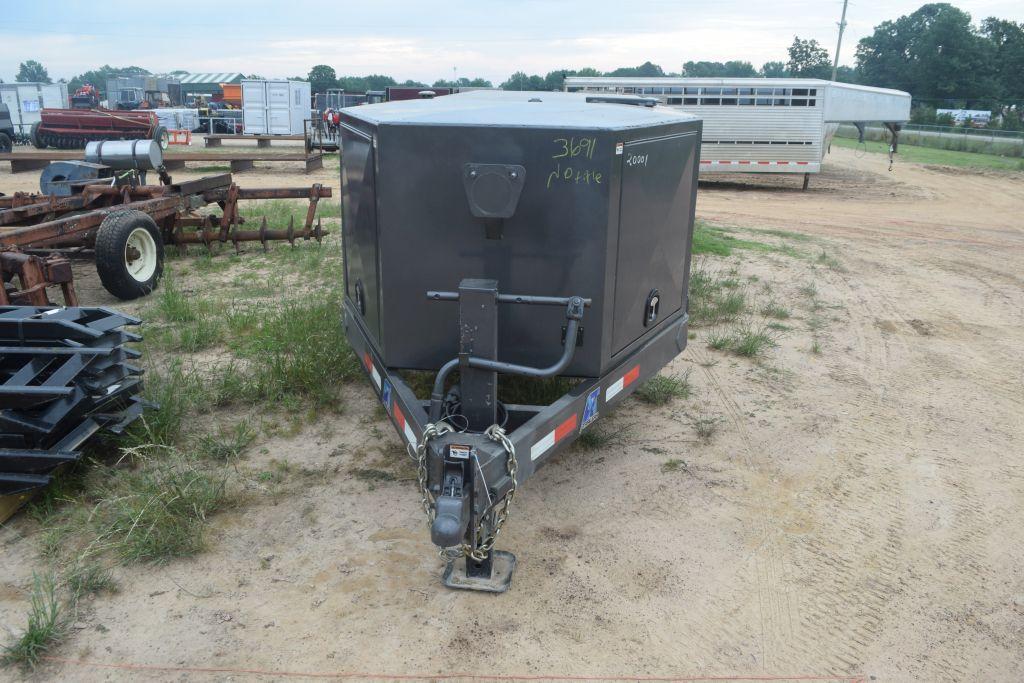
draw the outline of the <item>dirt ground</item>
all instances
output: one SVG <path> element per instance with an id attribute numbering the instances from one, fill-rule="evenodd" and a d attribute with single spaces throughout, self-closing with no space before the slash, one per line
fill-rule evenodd
<path id="1" fill-rule="evenodd" d="M 839 149 L 804 193 L 795 178 L 729 178 L 701 184 L 697 215 L 713 224 L 801 233 L 841 262 L 841 269 L 776 254 L 745 251 L 714 263 L 749 281 L 768 282 L 790 303 L 811 282 L 826 306 L 827 326 L 811 331 L 801 312 L 765 359 L 755 362 L 708 349 L 705 328 L 666 372 L 691 372 L 695 398 L 654 409 L 631 399 L 604 423 L 618 435 L 601 449 L 564 451 L 522 489 L 497 546 L 516 552 L 519 562 L 511 592 L 500 596 L 452 592 L 439 585 L 441 563 L 429 541 L 415 487 L 409 480 L 369 486 L 344 474 L 367 450 L 394 454 L 399 439 L 379 416 L 369 384 L 353 386 L 343 414 L 321 419 L 296 437 L 261 443 L 250 459 L 274 457 L 325 473 L 264 502 L 215 515 L 209 552 L 160 567 L 118 567 L 121 592 L 93 600 L 56 656 L 93 663 L 49 662 L 35 677 L 81 680 L 255 680 L 253 670 L 312 673 L 363 672 L 369 678 L 414 674 L 664 677 L 805 676 L 862 677 L 880 680 L 1024 680 L 1024 258 L 1024 177 L 897 164 L 890 174 L 882 157 Z M 39 562 L 30 522 L 20 517 L 0 529 L 0 623 L 13 630 L 23 624 L 31 569 Z M 246 184 L 337 183 L 333 170 L 313 175 L 240 174 Z M 36 176 L 0 173 L 0 190 L 29 189 Z M 694 434 L 696 415 L 717 420 L 718 430 L 707 443 Z M 250 673 L 175 671 L 175 667 L 245 669 Z M 169 666 L 149 672 L 93 664 Z M 673 471 L 662 470 L 669 458 L 684 461 Z"/>

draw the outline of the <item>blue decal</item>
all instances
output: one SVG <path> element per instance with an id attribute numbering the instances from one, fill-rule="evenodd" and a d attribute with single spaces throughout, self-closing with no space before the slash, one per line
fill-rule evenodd
<path id="1" fill-rule="evenodd" d="M 581 431 L 585 428 L 598 417 L 598 403 L 600 391 L 600 386 L 593 389 L 587 397 L 585 408 L 583 414 L 580 430 Z"/>
<path id="2" fill-rule="evenodd" d="M 389 380 L 385 379 L 382 386 L 382 402 L 386 409 L 390 412 L 391 408 L 391 395 L 392 387 Z"/>

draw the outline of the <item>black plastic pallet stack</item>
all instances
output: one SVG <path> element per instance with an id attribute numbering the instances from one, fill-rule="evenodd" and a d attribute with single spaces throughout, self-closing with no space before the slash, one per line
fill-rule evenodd
<path id="1" fill-rule="evenodd" d="M 131 364 L 140 354 L 124 345 L 142 338 L 121 328 L 140 324 L 140 320 L 106 308 L 65 307 L 0 306 L 0 496 L 23 497 L 50 482 L 52 471 L 60 465 L 80 459 L 82 443 L 102 428 L 118 434 L 143 411 L 141 369 Z"/>

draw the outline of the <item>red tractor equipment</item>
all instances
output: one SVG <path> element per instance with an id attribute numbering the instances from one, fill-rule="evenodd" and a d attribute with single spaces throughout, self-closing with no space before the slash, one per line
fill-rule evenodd
<path id="1" fill-rule="evenodd" d="M 167 130 L 159 124 L 154 112 L 113 111 L 104 109 L 56 109 L 44 108 L 41 112 L 41 120 L 32 125 L 30 134 L 32 143 L 39 149 L 50 147 L 61 149 L 71 149 L 84 148 L 89 141 L 132 139 L 152 139 L 166 149 L 168 142 Z"/>
<path id="2" fill-rule="evenodd" d="M 100 103 L 100 98 L 98 90 L 90 84 L 85 84 L 77 89 L 70 99 L 72 109 L 91 109 L 99 107 Z"/>

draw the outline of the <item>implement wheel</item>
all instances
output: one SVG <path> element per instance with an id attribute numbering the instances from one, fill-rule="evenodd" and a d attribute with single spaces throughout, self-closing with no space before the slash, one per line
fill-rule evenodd
<path id="1" fill-rule="evenodd" d="M 162 274 L 164 257 L 164 248 L 159 230 L 153 219 L 146 213 L 134 210 L 123 210 L 108 215 L 101 223 L 97 233 L 95 246 L 96 268 L 104 288 L 113 295 L 123 300 L 135 299 L 148 294 L 155 289 Z"/>
<path id="2" fill-rule="evenodd" d="M 42 121 L 38 121 L 33 123 L 30 129 L 30 140 L 37 149 L 44 149 L 48 146 L 38 131 Z"/>
<path id="3" fill-rule="evenodd" d="M 153 134 L 152 139 L 157 142 L 161 149 L 166 150 L 169 145 L 169 135 L 167 129 L 162 126 L 157 126 Z"/>
<path id="4" fill-rule="evenodd" d="M 13 143 L 10 137 L 4 133 L 0 133 L 0 152 L 4 153 L 12 151 L 13 147 Z"/>

